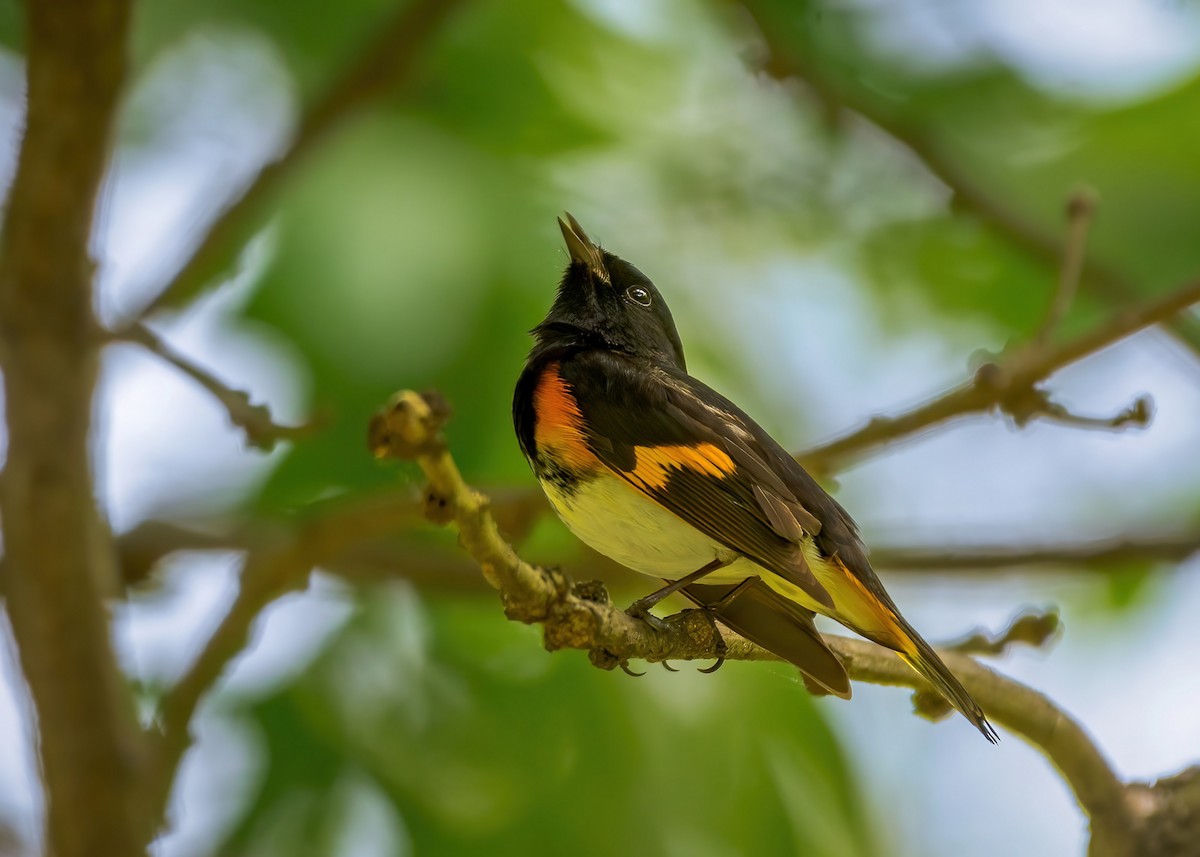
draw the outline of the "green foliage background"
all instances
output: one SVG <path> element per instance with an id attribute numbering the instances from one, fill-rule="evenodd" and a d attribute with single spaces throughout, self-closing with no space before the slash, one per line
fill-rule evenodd
<path id="1" fill-rule="evenodd" d="M 287 449 L 251 495 L 220 499 L 225 515 L 290 516 L 318 499 L 390 489 L 417 476 L 376 465 L 363 450 L 366 418 L 397 388 L 440 388 L 457 408 L 450 436 L 461 467 L 477 485 L 530 485 L 508 423 L 511 387 L 564 261 L 553 216 L 567 207 L 596 235 L 649 272 L 670 297 L 696 372 L 726 390 L 794 445 L 830 429 L 789 376 L 761 372 L 752 325 L 730 325 L 725 312 L 771 292 L 781 264 L 816 260 L 861 294 L 865 325 L 895 339 L 940 339 L 949 351 L 1022 336 L 1039 320 L 1055 269 L 950 200 L 951 193 L 897 143 L 834 102 L 857 105 L 944 158 L 996 203 L 1032 228 L 1057 237 L 1064 197 L 1082 179 L 1101 190 L 1104 205 L 1092 237 L 1093 258 L 1136 286 L 1134 296 L 1088 290 L 1067 324 L 1074 331 L 1131 298 L 1160 293 L 1194 274 L 1200 207 L 1200 80 L 1194 70 L 1127 98 L 1041 85 L 985 48 L 946 62 L 905 52 L 887 37 L 893 12 L 879 5 L 764 0 L 750 4 L 770 35 L 817 84 L 781 83 L 754 70 L 762 50 L 749 20 L 732 5 L 683 0 L 637 6 L 562 0 L 469 1 L 429 46 L 413 82 L 334 131 L 300 166 L 247 232 L 253 251 L 225 260 L 227 271 L 248 270 L 254 285 L 231 325 L 286 345 L 311 406 L 329 417 L 324 431 Z M 594 671 L 578 653 L 542 654 L 535 631 L 505 622 L 492 596 L 416 588 L 398 579 L 348 586 L 351 617 L 301 670 L 267 687 L 224 692 L 208 711 L 251 735 L 259 763 L 232 791 L 245 797 L 209 843 L 215 854 L 307 856 L 362 852 L 363 811 L 384 819 L 369 853 L 776 854 L 853 857 L 921 852 L 890 835 L 889 807 L 871 806 L 832 705 L 810 699 L 781 665 L 728 666 L 717 677 L 657 674 L 637 682 Z M 243 83 L 229 109 L 250 116 L 268 104 L 303 112 L 394 10 L 388 0 L 144 0 L 136 24 L 138 92 L 125 115 L 122 157 L 151 159 L 189 133 L 182 105 L 203 95 L 206 67 L 224 63 Z M 555 522 L 544 522 L 525 545 L 530 557 L 569 565 L 582 553 Z M 1136 608 L 1137 570 L 1089 584 Z M 410 544 L 454 550 L 445 534 L 419 534 Z M 863 415 L 887 402 L 840 403 L 841 411 Z M 624 575 L 613 586 L 631 598 L 643 585 Z"/>

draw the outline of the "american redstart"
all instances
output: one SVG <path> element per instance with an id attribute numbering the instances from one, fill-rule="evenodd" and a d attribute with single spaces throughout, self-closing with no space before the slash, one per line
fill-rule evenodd
<path id="1" fill-rule="evenodd" d="M 588 545 L 629 568 L 666 581 L 668 585 L 635 603 L 630 611 L 654 623 L 648 609 L 671 592 L 681 591 L 723 624 L 799 667 L 809 685 L 843 698 L 851 697 L 850 678 L 813 625 L 814 612 L 829 616 L 864 637 L 895 651 L 991 741 L 998 739 L 979 706 L 933 650 L 904 619 L 872 569 L 854 520 L 785 450 L 735 404 L 687 374 L 683 349 L 670 310 L 652 282 L 634 266 L 594 244 L 572 216 L 558 220 L 571 257 L 548 315 L 532 332 L 536 341 L 515 389 L 513 412 L 520 445 L 549 500 L 568 528 Z"/>

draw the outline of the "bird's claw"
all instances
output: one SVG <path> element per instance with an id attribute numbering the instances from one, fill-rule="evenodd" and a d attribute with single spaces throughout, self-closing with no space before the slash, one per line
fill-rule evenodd
<path id="1" fill-rule="evenodd" d="M 725 662 L 728 649 L 723 636 L 718 626 L 714 611 L 706 607 L 700 608 L 700 612 L 704 615 L 710 624 L 715 640 L 714 647 L 716 655 L 716 662 L 709 667 L 697 670 L 705 674 L 711 674 L 717 671 Z"/>
<path id="2" fill-rule="evenodd" d="M 660 664 L 668 671 L 674 673 L 679 672 L 679 670 L 670 665 L 669 661 L 663 660 Z"/>
<path id="3" fill-rule="evenodd" d="M 624 673 L 632 677 L 641 677 L 645 675 L 645 673 L 632 670 L 629 666 L 627 660 L 623 660 L 618 664 Z"/>

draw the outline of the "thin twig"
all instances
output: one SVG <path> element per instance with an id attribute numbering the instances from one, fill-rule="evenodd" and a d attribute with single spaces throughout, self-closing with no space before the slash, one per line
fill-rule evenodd
<path id="1" fill-rule="evenodd" d="M 1044 402 L 1036 415 L 1042 419 L 1068 426 L 1088 430 L 1114 431 L 1130 427 L 1145 427 L 1151 422 L 1153 411 L 1153 401 L 1147 394 L 1138 397 L 1125 408 L 1113 416 L 1093 416 L 1074 413 L 1061 404 L 1048 399 Z"/>
<path id="2" fill-rule="evenodd" d="M 316 429 L 316 424 L 311 422 L 296 426 L 285 426 L 275 422 L 268 407 L 252 402 L 248 393 L 233 389 L 176 351 L 144 324 L 134 324 L 121 332 L 120 339 L 137 344 L 174 366 L 206 389 L 225 409 L 232 423 L 243 431 L 250 446 L 268 452 L 280 441 L 297 440 L 311 435 Z"/>
<path id="3" fill-rule="evenodd" d="M 1047 346 L 1045 353 L 1029 360 L 1028 364 L 1014 367 L 1023 383 L 1030 383 L 1048 377 L 1063 368 L 1091 354 L 1096 353 L 1140 331 L 1166 321 L 1200 302 L 1200 279 L 1189 282 L 1173 291 L 1116 313 L 1108 321 L 1068 341 Z"/>
<path id="4" fill-rule="evenodd" d="M 984 655 L 997 656 L 1005 654 L 1011 646 L 1019 644 L 1035 648 L 1042 648 L 1061 635 L 1062 625 L 1057 610 L 1038 611 L 1029 610 L 1014 618 L 1003 632 L 994 634 L 980 628 L 958 640 L 942 644 L 944 649 L 967 655 Z"/>
<path id="5" fill-rule="evenodd" d="M 1140 331 L 1169 319 L 1200 301 L 1200 283 L 1198 279 L 1165 296 L 1114 315 L 1106 322 L 1066 342 L 1049 344 L 1035 349 L 1018 347 L 1008 356 L 1002 355 L 980 367 L 970 381 L 933 400 L 895 416 L 876 417 L 861 428 L 798 454 L 797 459 L 818 473 L 835 472 L 868 452 L 963 415 L 998 410 L 1021 422 L 1036 416 L 1048 415 L 1061 421 L 1063 412 L 1036 386 L 1063 368 L 1085 357 L 1100 351 Z M 1117 417 L 1109 419 L 1109 425 L 1124 425 L 1148 414 L 1149 402 L 1143 399 Z"/>
<path id="6" fill-rule="evenodd" d="M 1033 347 L 1043 347 L 1057 329 L 1071 307 L 1078 289 L 1081 274 L 1086 258 L 1087 238 L 1096 205 L 1095 195 L 1090 190 L 1080 190 L 1072 195 L 1067 206 L 1068 228 L 1058 286 L 1041 323 L 1029 341 Z"/>
<path id="7" fill-rule="evenodd" d="M 287 150 L 274 162 L 264 167 L 252 184 L 212 223 L 203 239 L 165 287 L 138 315 L 138 322 L 161 308 L 176 304 L 192 295 L 228 266 L 252 224 L 262 216 L 262 208 L 277 191 L 283 180 L 335 127 L 378 97 L 407 83 L 414 73 L 417 58 L 449 16 L 464 4 L 464 0 L 416 0 L 401 7 L 388 22 L 382 24 L 372 43 L 354 54 L 358 58 L 304 114 Z"/>
<path id="8" fill-rule="evenodd" d="M 657 629 L 614 607 L 600 585 L 574 584 L 558 572 L 535 567 L 521 560 L 500 534 L 488 510 L 488 499 L 464 482 L 440 432 L 448 413 L 439 397 L 406 392 L 398 394 L 372 422 L 370 445 L 377 457 L 416 460 L 430 483 L 427 513 L 435 523 L 455 525 L 464 548 L 479 565 L 486 580 L 500 592 L 508 618 L 543 625 L 547 649 L 570 647 L 590 651 L 593 663 L 609 669 L 635 658 L 651 661 L 715 658 L 718 642 L 709 624 L 693 610 L 674 617 Z M 949 651 L 942 654 L 950 667 L 993 720 L 1038 747 L 1063 774 L 1097 829 L 1104 827 L 1107 836 L 1131 835 L 1132 824 L 1125 798 L 1125 787 L 1083 729 L 1043 695 L 997 674 L 965 656 Z M 826 640 L 854 680 L 930 691 L 929 686 L 891 652 L 864 641 L 828 635 Z M 727 659 L 772 660 L 775 656 L 731 632 L 724 633 Z"/>

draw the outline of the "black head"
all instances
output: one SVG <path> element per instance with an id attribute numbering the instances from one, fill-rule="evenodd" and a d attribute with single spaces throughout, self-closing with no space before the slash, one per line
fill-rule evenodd
<path id="1" fill-rule="evenodd" d="M 683 369 L 685 364 L 682 346 L 669 309 L 653 283 L 634 266 L 594 244 L 576 220 L 568 212 L 566 221 L 558 220 L 571 257 L 559 287 L 556 299 L 544 321 L 532 331 L 541 343 L 560 341 L 592 344 L 668 363 Z"/>

